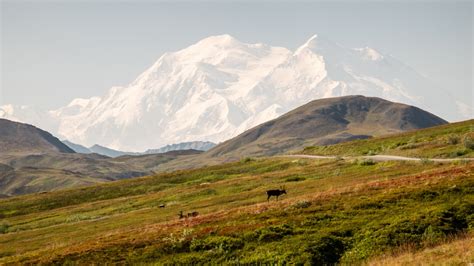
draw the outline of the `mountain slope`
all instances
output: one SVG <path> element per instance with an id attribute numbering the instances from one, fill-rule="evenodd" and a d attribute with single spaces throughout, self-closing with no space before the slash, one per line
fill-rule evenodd
<path id="1" fill-rule="evenodd" d="M 187 151 L 175 151 L 167 153 L 135 156 L 123 156 L 116 158 L 112 158 L 96 154 L 78 154 L 56 153 L 25 155 L 4 155 L 0 154 L 0 195 L 5 195 L 10 196 L 38 192 L 52 191 L 69 188 L 143 176 L 153 174 L 159 165 L 179 158 L 184 158 L 201 153 L 200 151 L 189 150 Z"/>
<path id="2" fill-rule="evenodd" d="M 380 135 L 430 127 L 447 123 L 446 121 L 434 115 L 415 107 L 388 101 L 379 98 L 359 96 L 346 96 L 313 101 L 285 114 L 278 118 L 265 123 L 249 130 L 234 138 L 224 142 L 209 151 L 207 155 L 214 157 L 224 156 L 238 158 L 243 156 L 270 155 L 317 144 L 331 144 L 348 140 L 366 138 Z"/>
<path id="3" fill-rule="evenodd" d="M 211 141 L 217 143 L 238 135 L 248 129 L 275 118 L 313 99 L 359 94 L 377 97 L 418 106 L 426 110 L 439 114 L 448 119 L 460 119 L 457 99 L 439 89 L 411 68 L 389 55 L 385 55 L 371 48 L 350 49 L 315 35 L 294 51 L 281 47 L 274 47 L 259 43 L 255 44 L 244 43 L 228 35 L 210 36 L 182 50 L 164 54 L 134 81 L 124 87 L 112 87 L 105 96 L 86 99 L 75 99 L 69 105 L 46 113 L 24 107 L 0 106 L 0 116 L 36 123 L 61 137 L 86 146 L 97 144 L 119 150 L 141 151 L 154 147 L 160 147 L 173 143 L 196 141 Z"/>
<path id="4" fill-rule="evenodd" d="M 11 121 L 4 119 L 0 119 L 0 154 L 13 153 L 46 153 L 50 152 L 73 153 L 75 152 L 68 147 L 51 134 L 34 126 Z"/>
<path id="5" fill-rule="evenodd" d="M 88 148 L 78 144 L 73 143 L 67 140 L 63 140 L 62 142 L 67 146 L 73 150 L 77 153 L 81 153 L 86 154 L 92 153 L 92 151 Z"/>

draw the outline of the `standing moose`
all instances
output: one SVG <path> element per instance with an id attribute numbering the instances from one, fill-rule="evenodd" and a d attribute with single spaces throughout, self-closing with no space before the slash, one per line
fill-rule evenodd
<path id="1" fill-rule="evenodd" d="M 266 192 L 268 197 L 267 196 L 267 200 L 268 202 L 271 196 L 275 196 L 277 201 L 278 201 L 278 197 L 283 194 L 287 194 L 286 189 L 284 188 L 280 189 L 269 190 Z"/>

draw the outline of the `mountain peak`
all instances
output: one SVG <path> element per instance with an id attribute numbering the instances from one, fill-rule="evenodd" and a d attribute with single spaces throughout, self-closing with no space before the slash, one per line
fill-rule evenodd
<path id="1" fill-rule="evenodd" d="M 217 46 L 227 47 L 230 46 L 240 45 L 243 43 L 238 40 L 232 36 L 228 34 L 223 34 L 221 35 L 216 35 L 205 38 L 198 42 L 196 45 Z"/>
<path id="2" fill-rule="evenodd" d="M 341 51 L 339 50 L 344 48 L 337 43 L 331 41 L 317 34 L 314 34 L 302 45 L 296 49 L 294 54 L 297 55 L 301 53 L 305 50 L 309 50 L 313 52 L 320 52 L 325 51 L 323 52 L 336 51 Z"/>
<path id="3" fill-rule="evenodd" d="M 315 46 L 315 45 L 317 41 L 318 36 L 319 35 L 315 34 L 311 36 L 304 44 L 297 48 L 294 54 L 296 55 L 300 54 L 303 50 L 308 49 L 310 49 Z"/>

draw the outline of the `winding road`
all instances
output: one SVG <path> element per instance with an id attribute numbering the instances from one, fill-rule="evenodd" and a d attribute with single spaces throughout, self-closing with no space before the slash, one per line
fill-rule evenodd
<path id="1" fill-rule="evenodd" d="M 450 162 L 457 161 L 461 160 L 474 161 L 474 158 L 451 158 L 447 159 L 429 158 L 421 158 L 407 157 L 391 155 L 383 155 L 361 156 L 331 156 L 309 155 L 303 155 L 296 154 L 292 155 L 284 155 L 279 157 L 299 158 L 316 159 L 332 159 L 341 158 L 346 160 L 349 159 L 370 159 L 374 161 L 420 161 L 427 160 L 435 162 Z"/>

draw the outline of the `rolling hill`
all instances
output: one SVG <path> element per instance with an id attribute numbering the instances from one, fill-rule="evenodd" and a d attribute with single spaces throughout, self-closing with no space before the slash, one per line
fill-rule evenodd
<path id="1" fill-rule="evenodd" d="M 474 234 L 474 161 L 460 159 L 444 163 L 437 163 L 427 160 L 417 162 L 405 161 L 373 162 L 354 159 L 303 159 L 279 157 L 247 159 L 246 160 L 198 169 L 172 172 L 72 189 L 0 199 L 0 264 L 142 264 L 146 263 L 165 264 L 311 264 L 315 265 L 342 264 L 368 264 L 400 261 L 409 263 L 411 257 L 438 264 L 466 264 L 474 260 L 471 246 Z M 444 150 L 467 149 L 471 155 L 474 148 L 471 136 L 473 120 L 412 131 L 385 137 L 375 137 L 371 141 L 359 140 L 324 147 L 335 153 L 342 144 L 351 147 L 354 154 L 390 143 L 397 143 L 406 139 L 417 139 L 416 145 L 409 148 L 411 153 L 440 155 Z M 267 202 L 266 190 L 286 186 L 287 194 Z M 197 216 L 179 219 L 179 211 L 198 212 Z"/>
<path id="2" fill-rule="evenodd" d="M 44 192 L 99 183 L 148 175 L 155 173 L 157 167 L 161 164 L 180 158 L 184 158 L 202 153 L 201 151 L 187 150 L 184 151 L 135 156 L 124 156 L 112 158 L 96 154 L 80 154 L 76 153 L 72 154 L 59 153 L 18 155 L 8 155 L 0 154 L 0 165 L 4 165 L 4 168 L 0 167 L 0 195 L 10 196 L 38 192 Z"/>
<path id="3" fill-rule="evenodd" d="M 74 151 L 60 141 L 55 137 L 49 133 L 33 126 L 4 119 L 0 119 L 0 154 L 27 153 L 31 154 L 34 153 L 47 153 L 51 152 L 70 153 L 74 153 Z"/>
<path id="4" fill-rule="evenodd" d="M 355 96 L 338 97 L 316 100 L 297 108 L 275 119 L 248 130 L 236 137 L 222 143 L 210 150 L 205 155 L 212 157 L 224 157 L 239 158 L 245 156 L 254 156 L 271 155 L 282 153 L 312 145 L 326 145 L 356 139 L 364 139 L 372 137 L 446 124 L 445 120 L 418 108 L 373 97 Z"/>
<path id="5" fill-rule="evenodd" d="M 33 126 L 2 119 L 0 119 L 0 197 L 10 196 L 30 193 L 52 191 L 66 188 L 82 186 L 122 179 L 143 176 L 152 174 L 156 171 L 156 167 L 163 163 L 180 158 L 199 154 L 203 152 L 194 150 L 171 151 L 166 153 L 131 156 L 125 156 L 113 158 L 93 153 L 87 154 L 76 153 L 70 148 L 49 133 Z"/>

